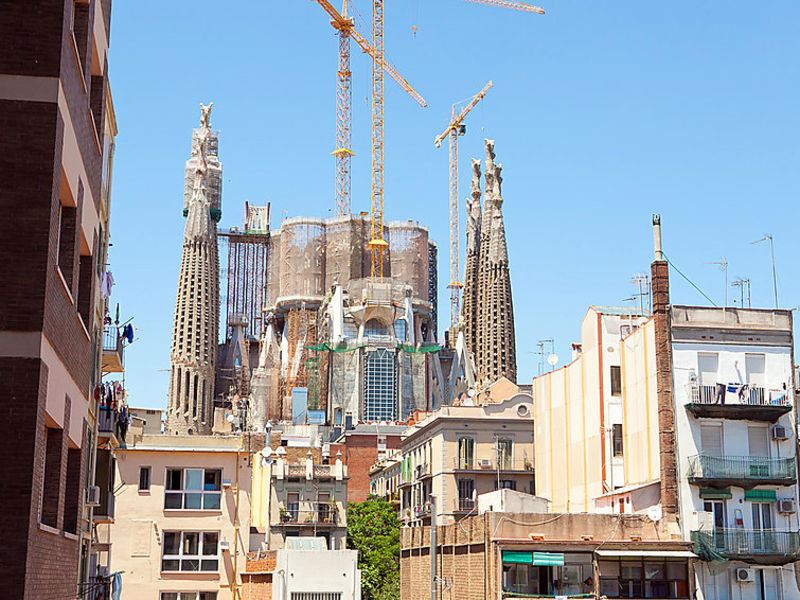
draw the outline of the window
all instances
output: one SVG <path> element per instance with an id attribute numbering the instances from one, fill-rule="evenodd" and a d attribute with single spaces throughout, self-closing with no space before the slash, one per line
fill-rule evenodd
<path id="1" fill-rule="evenodd" d="M 144 466 L 139 468 L 139 482 L 138 491 L 150 491 L 151 470 L 151 466 Z"/>
<path id="2" fill-rule="evenodd" d="M 683 561 L 643 560 L 645 561 L 599 561 L 600 583 L 600 594 L 612 598 L 639 598 L 643 597 L 661 599 L 688 598 L 688 574 L 687 563 Z"/>
<path id="3" fill-rule="evenodd" d="M 513 448 L 513 440 L 509 439 L 499 438 L 497 440 L 497 452 L 498 468 L 503 469 L 509 469 L 513 468 L 512 456 Z"/>
<path id="4" fill-rule="evenodd" d="M 219 510 L 221 502 L 221 470 L 199 469 L 167 469 L 167 476 L 164 509 Z"/>
<path id="5" fill-rule="evenodd" d="M 389 331 L 388 327 L 387 327 L 377 319 L 370 319 L 365 323 L 364 332 L 365 337 L 375 339 L 388 339 L 391 337 Z"/>
<path id="6" fill-rule="evenodd" d="M 394 322 L 394 326 L 395 336 L 403 343 L 406 339 L 407 323 L 405 319 L 400 319 Z"/>
<path id="7" fill-rule="evenodd" d="M 60 475 L 62 463 L 62 452 L 63 430 L 54 428 L 45 427 L 45 455 L 44 478 L 42 489 L 42 501 L 40 519 L 41 523 L 53 527 L 57 526 L 60 489 Z"/>
<path id="8" fill-rule="evenodd" d="M 612 424 L 613 433 L 612 431 L 613 439 L 613 456 L 623 456 L 623 445 L 622 424 Z"/>
<path id="9" fill-rule="evenodd" d="M 217 551 L 218 547 L 218 532 L 165 531 L 163 537 L 163 550 L 161 571 L 217 571 L 219 566 Z"/>
<path id="10" fill-rule="evenodd" d="M 190 592 L 161 592 L 160 600 L 217 600 L 217 592 L 215 591 L 206 592 L 198 591 L 192 591 Z"/>
<path id="11" fill-rule="evenodd" d="M 516 482 L 513 480 L 500 480 L 498 489 L 505 489 L 516 490 Z"/>
<path id="12" fill-rule="evenodd" d="M 621 380 L 621 366 L 611 366 L 610 369 L 611 391 L 611 395 L 617 396 L 621 395 L 622 391 Z"/>
<path id="13" fill-rule="evenodd" d="M 471 479 L 460 479 L 457 481 L 458 493 L 458 510 L 473 510 L 475 503 L 473 496 L 475 488 L 475 482 Z"/>
<path id="14" fill-rule="evenodd" d="M 381 348 L 366 352 L 366 363 L 364 371 L 365 383 L 364 401 L 365 405 L 365 421 L 395 421 L 396 372 L 394 352 L 385 348 Z"/>
<path id="15" fill-rule="evenodd" d="M 471 437 L 461 437 L 458 441 L 458 467 L 461 469 L 470 469 L 474 468 L 474 439 Z"/>

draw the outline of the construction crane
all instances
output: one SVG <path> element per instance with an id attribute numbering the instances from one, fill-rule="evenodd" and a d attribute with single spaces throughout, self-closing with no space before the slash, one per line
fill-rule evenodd
<path id="1" fill-rule="evenodd" d="M 348 0 L 343 0 L 342 12 L 337 11 L 328 0 L 315 0 L 331 18 L 331 24 L 337 31 L 339 42 L 339 64 L 337 74 L 337 115 L 336 148 L 332 153 L 336 160 L 336 189 L 335 212 L 336 216 L 350 213 L 350 160 L 353 155 L 350 145 L 351 137 L 351 95 L 350 42 L 351 38 L 367 54 L 373 59 L 373 69 L 375 64 L 374 33 L 372 45 L 355 29 L 353 19 L 348 16 Z M 383 56 L 381 27 L 380 41 L 381 45 L 380 62 L 384 71 L 423 108 L 427 106 L 424 99 L 396 70 Z M 380 98 L 380 113 L 382 117 L 382 92 Z M 382 176 L 382 152 L 380 163 Z M 373 133 L 376 124 L 373 120 Z M 381 72 L 381 91 L 383 73 Z M 380 16 L 382 23 L 382 5 Z M 373 71 L 373 83 L 376 78 Z M 373 175 L 375 162 L 373 157 Z M 382 134 L 382 118 L 380 128 Z"/>
<path id="2" fill-rule="evenodd" d="M 447 127 L 435 140 L 435 145 L 438 149 L 445 137 L 449 137 L 449 157 L 450 175 L 449 179 L 450 223 L 450 284 L 446 287 L 450 289 L 451 311 L 451 328 L 457 325 L 460 312 L 460 296 L 463 285 L 460 281 L 459 219 L 458 196 L 458 136 L 466 134 L 466 128 L 463 122 L 466 116 L 485 96 L 493 85 L 490 80 L 479 93 L 472 97 L 467 105 L 456 116 L 456 110 L 458 103 L 452 105 L 451 120 Z"/>
<path id="3" fill-rule="evenodd" d="M 518 10 L 522 11 L 531 12 L 542 15 L 545 14 L 544 9 L 540 7 L 531 5 L 525 3 L 506 0 L 466 0 L 470 2 Z"/>

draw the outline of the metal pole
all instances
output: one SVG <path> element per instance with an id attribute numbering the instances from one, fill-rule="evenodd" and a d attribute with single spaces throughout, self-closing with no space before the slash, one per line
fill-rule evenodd
<path id="1" fill-rule="evenodd" d="M 437 600 L 436 587 L 437 557 L 437 536 L 436 513 L 436 496 L 430 495 L 431 511 L 430 544 L 431 567 L 430 568 L 430 600 Z"/>

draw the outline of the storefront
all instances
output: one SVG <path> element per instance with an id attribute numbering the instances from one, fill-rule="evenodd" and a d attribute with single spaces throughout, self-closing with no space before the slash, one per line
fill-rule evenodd
<path id="1" fill-rule="evenodd" d="M 504 598 L 559 597 L 577 598 L 601 596 L 630 599 L 643 598 L 660 600 L 691 598 L 691 560 L 697 556 L 689 550 L 621 550 L 600 548 L 578 552 L 537 552 L 517 550 L 502 550 L 502 585 Z"/>

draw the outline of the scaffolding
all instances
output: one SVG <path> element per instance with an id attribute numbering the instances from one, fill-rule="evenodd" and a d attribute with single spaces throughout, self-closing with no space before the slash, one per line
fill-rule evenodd
<path id="1" fill-rule="evenodd" d="M 231 231 L 217 234 L 227 242 L 228 249 L 226 310 L 227 328 L 226 339 L 230 339 L 232 334 L 232 326 L 239 323 L 243 324 L 247 338 L 260 338 L 265 330 L 263 310 L 265 302 L 269 253 L 269 233 L 247 233 Z"/>

